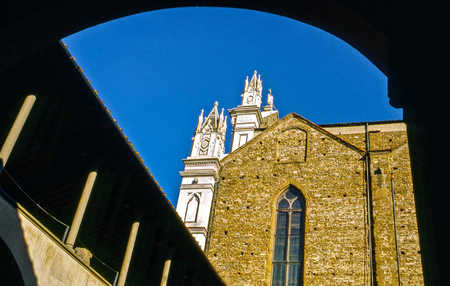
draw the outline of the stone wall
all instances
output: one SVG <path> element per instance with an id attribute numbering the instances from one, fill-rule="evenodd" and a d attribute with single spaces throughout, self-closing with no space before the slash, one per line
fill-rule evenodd
<path id="1" fill-rule="evenodd" d="M 414 197 L 406 127 L 404 123 L 393 122 L 382 124 L 372 124 L 368 126 L 371 155 L 371 182 L 373 196 L 374 228 L 376 268 L 376 274 L 378 285 L 398 285 L 399 281 L 403 285 L 423 285 L 423 278 Z M 329 129 L 345 140 L 365 149 L 365 139 L 364 124 L 338 130 Z"/>
<path id="2" fill-rule="evenodd" d="M 302 192 L 306 200 L 304 263 L 304 285 L 368 285 L 371 264 L 369 259 L 365 169 L 364 155 L 365 133 L 333 134 L 297 115 L 291 114 L 282 119 L 223 159 L 210 232 L 208 255 L 212 263 L 228 285 L 271 285 L 271 265 L 277 197 L 292 184 Z M 371 133 L 371 150 L 391 150 L 372 154 L 371 171 L 382 170 L 372 175 L 375 248 L 375 269 L 378 285 L 397 285 L 398 277 L 395 239 L 397 234 L 401 278 L 403 285 L 423 285 L 412 189 L 406 133 L 401 131 Z M 392 176 L 396 191 L 395 201 L 397 209 L 396 232 L 394 232 L 390 175 L 395 168 Z"/>
<path id="3" fill-rule="evenodd" d="M 49 232 L 45 231 L 43 227 L 24 210 L 19 208 L 15 209 L 0 196 L 0 237 L 7 245 L 15 259 L 21 273 L 22 278 L 26 286 L 58 286 L 62 285 L 85 286 L 104 286 L 111 285 L 92 269 L 84 263 L 70 251 Z"/>

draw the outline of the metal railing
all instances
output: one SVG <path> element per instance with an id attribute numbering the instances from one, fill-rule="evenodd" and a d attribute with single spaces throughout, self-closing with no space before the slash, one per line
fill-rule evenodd
<path id="1" fill-rule="evenodd" d="M 117 285 L 117 281 L 119 276 L 119 272 L 96 256 L 93 252 L 92 255 L 90 262 L 91 267 L 93 268 L 100 274 L 108 281 L 112 283 L 113 286 Z M 77 240 L 76 245 L 80 247 L 88 248 L 86 243 L 84 242 L 79 238 L 77 238 Z"/>
<path id="2" fill-rule="evenodd" d="M 3 190 L 4 195 L 14 202 L 18 203 L 22 206 L 32 215 L 40 222 L 54 235 L 64 242 L 70 227 L 70 226 L 66 224 L 57 218 L 48 211 L 33 199 L 28 193 L 24 191 L 20 185 L 8 171 L 4 167 L 0 173 L 0 186 Z"/>
<path id="3" fill-rule="evenodd" d="M 70 228 L 70 226 L 66 224 L 52 214 L 37 202 L 26 192 L 12 175 L 4 168 L 0 170 L 0 196 L 2 196 L 8 201 L 13 204 L 19 204 L 45 227 L 50 232 L 64 244 L 65 241 Z M 119 272 L 107 264 L 95 255 L 92 252 L 92 257 L 89 265 L 98 272 L 103 278 L 114 286 L 116 285 L 119 276 Z M 88 248 L 86 243 L 83 242 L 77 237 L 77 246 Z"/>

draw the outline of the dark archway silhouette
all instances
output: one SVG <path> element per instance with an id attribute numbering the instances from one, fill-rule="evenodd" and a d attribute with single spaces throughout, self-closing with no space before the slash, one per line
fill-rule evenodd
<path id="1" fill-rule="evenodd" d="M 7 45 L 0 47 L 0 63 L 7 65 L 20 58 L 22 54 L 32 52 L 41 47 L 89 27 L 122 17 L 138 13 L 160 9 L 193 6 L 209 6 L 242 8 L 263 11 L 288 17 L 320 28 L 342 39 L 357 49 L 368 58 L 381 70 L 386 74 L 389 74 L 387 53 L 388 49 L 387 37 L 382 29 L 378 28 L 357 11 L 346 5 L 340 5 L 335 1 L 331 0 L 317 1 L 289 1 L 276 3 L 260 1 L 141 1 L 132 0 L 122 1 L 118 6 L 109 2 L 97 1 L 93 2 L 81 0 L 76 2 L 60 1 L 58 5 L 52 6 L 44 6 L 32 3 L 29 8 L 25 8 L 21 5 L 11 1 L 12 22 L 15 32 L 3 33 Z"/>
<path id="2" fill-rule="evenodd" d="M 437 102 L 437 95 L 429 94 L 424 100 L 420 88 L 424 71 L 413 68 L 426 55 L 417 44 L 421 39 L 420 28 L 420 9 L 411 2 L 406 5 L 400 1 L 386 1 L 329 0 L 319 1 L 308 0 L 302 1 L 201 1 L 141 1 L 133 0 L 116 2 L 106 1 L 66 1 L 62 0 L 50 5 L 34 1 L 7 1 L 4 19 L 0 25 L 0 73 L 5 72 L 10 68 L 32 58 L 38 52 L 54 44 L 64 37 L 92 26 L 114 19 L 150 10 L 188 6 L 212 6 L 244 8 L 268 12 L 289 17 L 325 30 L 345 41 L 357 49 L 388 76 L 388 95 L 392 106 L 403 108 L 408 129 L 414 179 L 418 221 L 421 243 L 425 280 L 427 285 L 444 285 L 448 278 L 439 277 L 439 269 L 445 265 L 443 258 L 449 253 L 446 234 L 442 232 L 448 228 L 449 215 L 444 204 L 443 194 L 433 189 L 431 185 L 431 127 L 427 103 Z M 442 275 L 446 272 L 440 271 Z"/>

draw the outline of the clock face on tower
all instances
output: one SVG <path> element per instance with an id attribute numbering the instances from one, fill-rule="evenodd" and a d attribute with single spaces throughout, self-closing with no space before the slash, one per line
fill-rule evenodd
<path id="1" fill-rule="evenodd" d="M 204 149 L 208 147 L 209 143 L 207 139 L 203 139 L 205 140 L 202 140 L 201 145 L 202 148 Z"/>
<path id="2" fill-rule="evenodd" d="M 208 149 L 210 140 L 209 136 L 202 136 L 201 142 L 200 144 L 199 155 L 207 155 L 208 153 Z"/>
<path id="3" fill-rule="evenodd" d="M 253 103 L 253 95 L 249 95 L 247 98 L 247 102 L 248 104 Z"/>

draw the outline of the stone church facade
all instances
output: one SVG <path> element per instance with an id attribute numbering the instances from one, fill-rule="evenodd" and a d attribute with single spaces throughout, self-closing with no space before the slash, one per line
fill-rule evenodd
<path id="1" fill-rule="evenodd" d="M 267 104 L 262 107 L 262 81 L 256 70 L 251 80 L 246 78 L 241 105 L 229 110 L 233 130 L 230 153 L 225 154 L 224 146 L 227 121 L 223 108 L 219 114 L 217 102 L 207 116 L 200 114 L 190 156 L 184 159 L 185 170 L 180 173 L 182 178 L 177 209 L 178 213 L 227 285 L 423 285 L 423 278 L 407 137 L 405 124 L 399 121 L 322 125 L 318 125 L 294 113 L 279 119 L 270 89 L 267 98 Z"/>

